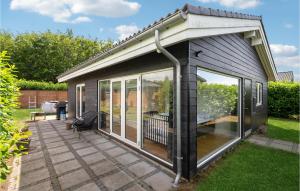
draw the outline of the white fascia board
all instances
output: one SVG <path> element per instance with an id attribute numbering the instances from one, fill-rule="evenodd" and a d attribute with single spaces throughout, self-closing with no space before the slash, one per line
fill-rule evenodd
<path id="1" fill-rule="evenodd" d="M 185 22 L 180 22 L 172 26 L 166 30 L 161 30 L 161 42 L 162 46 L 168 46 L 184 41 L 192 39 L 225 34 L 245 32 L 249 31 L 258 30 L 260 31 L 265 48 L 268 49 L 265 38 L 262 28 L 260 20 L 252 20 L 232 18 L 220 17 L 197 15 L 192 14 L 188 14 Z M 76 77 L 82 75 L 98 70 L 105 67 L 111 66 L 115 64 L 147 54 L 156 50 L 154 35 L 154 32 L 145 39 L 140 39 L 141 41 L 131 45 L 96 62 L 78 70 L 64 76 L 58 79 L 59 82 L 63 82 Z M 273 61 L 270 56 L 270 51 L 268 57 L 271 63 Z M 271 65 L 272 71 L 277 71 L 273 69 Z M 268 50 L 265 51 L 268 53 Z"/>

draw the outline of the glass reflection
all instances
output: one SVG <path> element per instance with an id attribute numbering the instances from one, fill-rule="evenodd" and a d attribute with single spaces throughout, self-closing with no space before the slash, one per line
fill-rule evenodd
<path id="1" fill-rule="evenodd" d="M 197 157 L 198 161 L 202 161 L 221 148 L 239 137 L 240 122 L 239 99 L 239 79 L 218 74 L 198 69 L 197 72 Z"/>
<path id="2" fill-rule="evenodd" d="M 169 162 L 172 162 L 173 150 L 173 109 L 173 70 L 166 70 L 168 71 L 163 71 L 151 73 L 142 75 L 142 101 L 143 123 L 143 135 L 142 139 L 143 143 L 143 149 Z"/>

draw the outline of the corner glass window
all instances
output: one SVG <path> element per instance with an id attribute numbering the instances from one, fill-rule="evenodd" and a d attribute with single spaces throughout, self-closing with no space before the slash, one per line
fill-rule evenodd
<path id="1" fill-rule="evenodd" d="M 109 133 L 110 133 L 110 81 L 108 80 L 104 80 L 106 81 L 99 81 L 99 110 L 100 114 L 99 119 L 99 128 Z"/>
<path id="2" fill-rule="evenodd" d="M 263 93 L 262 94 L 263 90 L 263 86 L 262 83 L 256 83 L 256 106 L 258 106 L 262 105 L 263 101 L 262 99 Z"/>
<path id="3" fill-rule="evenodd" d="M 173 157 L 173 137 L 174 133 L 173 126 L 173 70 L 166 70 L 142 75 L 142 130 L 142 148 L 148 152 L 165 160 L 172 163 Z"/>
<path id="4" fill-rule="evenodd" d="M 76 117 L 79 118 L 80 118 L 85 111 L 85 102 L 86 98 L 85 93 L 85 84 L 80 84 L 76 85 Z"/>
<path id="5" fill-rule="evenodd" d="M 198 164 L 204 161 L 214 154 L 234 141 L 240 138 L 240 79 L 219 74 L 211 72 L 198 68 L 197 71 L 197 139 L 197 156 Z"/>

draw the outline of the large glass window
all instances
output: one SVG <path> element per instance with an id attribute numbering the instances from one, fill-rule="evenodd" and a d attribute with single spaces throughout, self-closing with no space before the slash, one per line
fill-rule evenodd
<path id="1" fill-rule="evenodd" d="M 142 132 L 143 132 L 142 141 L 142 148 L 147 151 L 169 162 L 172 162 L 173 150 L 173 109 L 173 70 L 166 70 L 142 75 L 142 123 L 143 127 Z"/>
<path id="2" fill-rule="evenodd" d="M 197 70 L 197 158 L 199 162 L 204 160 L 230 143 L 240 137 L 240 97 L 240 81 L 239 79 L 206 71 L 199 68 Z"/>
<path id="3" fill-rule="evenodd" d="M 85 103 L 86 99 L 85 90 L 85 85 L 83 84 L 80 84 L 76 85 L 76 117 L 78 118 L 82 116 L 82 115 L 85 111 Z"/>
<path id="4" fill-rule="evenodd" d="M 99 124 L 99 128 L 109 133 L 110 133 L 110 81 L 108 80 L 104 81 L 100 81 L 99 84 L 99 109 L 100 115 L 99 119 L 100 123 Z"/>

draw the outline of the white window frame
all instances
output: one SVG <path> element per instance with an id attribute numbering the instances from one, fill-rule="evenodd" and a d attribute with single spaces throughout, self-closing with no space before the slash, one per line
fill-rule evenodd
<path id="1" fill-rule="evenodd" d="M 256 106 L 259 106 L 263 104 L 263 84 L 259 82 L 256 82 Z"/>
<path id="2" fill-rule="evenodd" d="M 76 97 L 76 118 L 80 118 L 82 115 L 82 87 L 86 87 L 85 86 L 84 82 L 83 84 L 77 84 L 76 87 L 76 93 L 75 91 Z M 78 88 L 79 86 L 79 112 L 77 110 L 78 108 L 77 101 L 77 97 L 78 91 L 77 93 Z M 79 113 L 79 117 L 78 114 L 78 112 Z"/>

